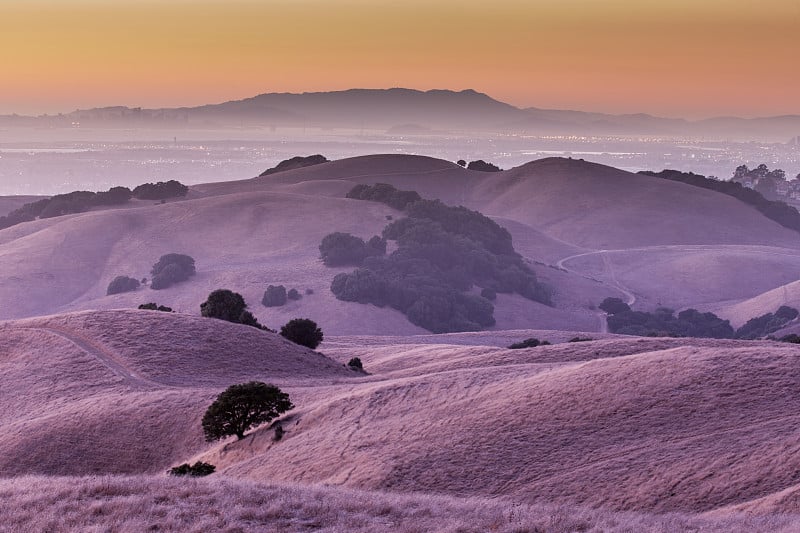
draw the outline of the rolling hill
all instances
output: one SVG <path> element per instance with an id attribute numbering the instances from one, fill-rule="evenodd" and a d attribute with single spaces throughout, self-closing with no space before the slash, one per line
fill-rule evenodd
<path id="1" fill-rule="evenodd" d="M 218 466 L 218 475 L 186 485 L 186 498 L 216 491 L 217 483 L 228 483 L 243 496 L 269 490 L 263 484 L 302 484 L 301 493 L 321 484 L 371 491 L 369 501 L 387 501 L 381 492 L 423 492 L 459 498 L 493 497 L 539 505 L 525 512 L 528 522 L 554 505 L 602 508 L 601 518 L 613 511 L 644 513 L 636 520 L 662 520 L 647 514 L 669 512 L 685 513 L 680 520 L 698 520 L 696 513 L 715 511 L 715 520 L 732 520 L 731 508 L 780 497 L 800 483 L 800 455 L 795 428 L 800 399 L 798 353 L 794 346 L 765 342 L 617 337 L 512 351 L 495 346 L 450 344 L 448 340 L 479 335 L 466 334 L 398 343 L 386 338 L 340 337 L 321 347 L 328 357 L 293 345 L 271 333 L 211 319 L 149 311 L 109 311 L 68 314 L 0 323 L 1 354 L 0 467 L 6 476 L 146 474 L 156 478 L 78 478 L 65 493 L 64 480 L 21 477 L 1 484 L 5 501 L 29 501 L 16 512 L 47 500 L 55 489 L 69 502 L 79 489 L 98 496 L 107 513 L 129 513 L 145 486 L 157 492 L 173 484 L 158 475 L 174 463 L 201 459 Z M 198 420 L 207 405 L 225 386 L 253 378 L 273 382 L 289 393 L 296 408 L 283 417 L 284 438 L 276 443 L 268 426 L 256 429 L 243 440 L 203 443 Z M 368 374 L 350 372 L 342 363 L 352 356 L 361 356 Z M 335 509 L 349 493 L 326 489 Z M 460 505 L 458 500 L 440 500 L 445 507 Z M 127 504 L 115 499 L 128 493 Z"/>
<path id="2" fill-rule="evenodd" d="M 100 210 L 26 223 L 0 231 L 0 320 L 75 310 L 129 308 L 152 300 L 192 315 L 213 289 L 228 288 L 243 294 L 259 321 L 275 328 L 298 315 L 316 319 L 329 334 L 423 334 L 395 310 L 337 301 L 329 291 L 330 280 L 343 269 L 325 268 L 319 260 L 317 247 L 324 234 L 339 230 L 367 238 L 380 232 L 388 220 L 403 214 L 381 204 L 342 198 L 355 183 L 385 182 L 457 205 L 462 204 L 494 217 L 511 231 L 517 250 L 530 261 L 538 276 L 554 288 L 554 308 L 502 294 L 496 304 L 497 329 L 529 329 L 602 330 L 604 319 L 594 308 L 606 296 L 624 297 L 646 309 L 660 305 L 700 307 L 747 299 L 797 279 L 799 236 L 731 197 L 679 183 L 634 174 L 578 160 L 550 158 L 497 173 L 470 171 L 446 161 L 420 156 L 382 155 L 345 159 L 241 181 L 193 186 L 187 199 L 159 205 L 142 202 L 119 209 Z M 161 254 L 186 252 L 197 260 L 198 276 L 160 292 L 147 289 L 106 297 L 107 283 L 120 274 L 143 279 Z M 259 302 L 268 284 L 279 284 L 314 293 L 283 307 L 266 309 Z"/>

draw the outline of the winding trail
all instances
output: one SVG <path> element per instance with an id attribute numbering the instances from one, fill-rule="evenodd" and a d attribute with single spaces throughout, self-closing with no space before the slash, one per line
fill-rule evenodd
<path id="1" fill-rule="evenodd" d="M 119 357 L 106 347 L 91 339 L 75 331 L 62 328 L 37 326 L 27 327 L 22 326 L 17 329 L 39 331 L 62 338 L 96 359 L 118 377 L 122 379 L 126 385 L 139 390 L 148 390 L 168 388 L 169 386 L 147 379 L 128 367 Z"/>

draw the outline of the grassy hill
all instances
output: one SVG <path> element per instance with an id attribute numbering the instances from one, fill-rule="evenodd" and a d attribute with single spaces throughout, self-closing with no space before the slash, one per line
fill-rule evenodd
<path id="1" fill-rule="evenodd" d="M 195 186 L 185 200 L 159 205 L 147 203 L 29 222 L 0 231 L 0 258 L 4 266 L 0 281 L 0 320 L 88 309 L 132 308 L 152 300 L 192 315 L 213 289 L 228 288 L 244 295 L 257 319 L 274 328 L 297 316 L 310 316 L 329 334 L 423 334 L 393 309 L 337 301 L 329 291 L 331 279 L 342 270 L 322 266 L 317 247 L 323 236 L 336 230 L 368 238 L 403 214 L 381 204 L 342 198 L 355 183 L 385 182 L 454 204 L 462 204 L 493 216 L 512 233 L 517 250 L 530 261 L 538 276 L 554 289 L 554 308 L 502 294 L 496 303 L 497 329 L 527 329 L 602 330 L 604 320 L 594 307 L 608 295 L 639 301 L 640 306 L 713 306 L 751 298 L 796 279 L 799 236 L 731 197 L 675 182 L 638 175 L 577 160 L 550 158 L 498 173 L 470 171 L 446 161 L 420 156 L 380 155 L 345 159 L 242 181 Z M 198 276 L 162 291 L 142 290 L 106 297 L 106 287 L 118 274 L 143 279 L 162 253 L 187 253 L 196 259 Z M 315 293 L 283 307 L 266 309 L 259 304 L 266 286 L 272 284 Z"/>

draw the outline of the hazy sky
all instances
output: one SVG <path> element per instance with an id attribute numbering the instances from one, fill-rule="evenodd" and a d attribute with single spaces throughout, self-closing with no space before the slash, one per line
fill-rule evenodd
<path id="1" fill-rule="evenodd" d="M 800 0 L 640 0 L 636 1 L 568 0 L 225 0 L 211 1 L 99 0 L 0 0 L 0 113 L 66 112 L 78 107 L 121 105 L 153 107 L 202 104 L 251 96 L 265 92 L 337 90 L 354 87 L 473 88 L 515 105 L 698 117 L 717 114 L 756 115 L 800 113 Z"/>

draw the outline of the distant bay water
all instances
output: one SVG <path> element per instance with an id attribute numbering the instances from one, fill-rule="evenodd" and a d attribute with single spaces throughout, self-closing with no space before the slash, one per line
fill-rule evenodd
<path id="1" fill-rule="evenodd" d="M 681 139 L 638 139 L 615 137 L 539 137 L 508 135 L 474 136 L 463 134 L 433 133 L 421 135 L 394 135 L 382 132 L 308 130 L 297 129 L 274 132 L 269 130 L 218 131 L 110 130 L 0 130 L 0 195 L 50 195 L 77 190 L 104 190 L 117 185 L 131 187 L 147 182 L 175 179 L 187 184 L 252 178 L 283 160 L 298 155 L 322 154 L 331 159 L 378 153 L 400 153 L 426 155 L 453 161 L 483 159 L 506 169 L 543 157 L 567 157 L 582 158 L 632 171 L 671 168 L 727 178 L 738 164 L 766 163 L 772 168 L 782 168 L 792 177 L 800 171 L 800 157 L 796 147 L 781 144 L 727 143 Z"/>

